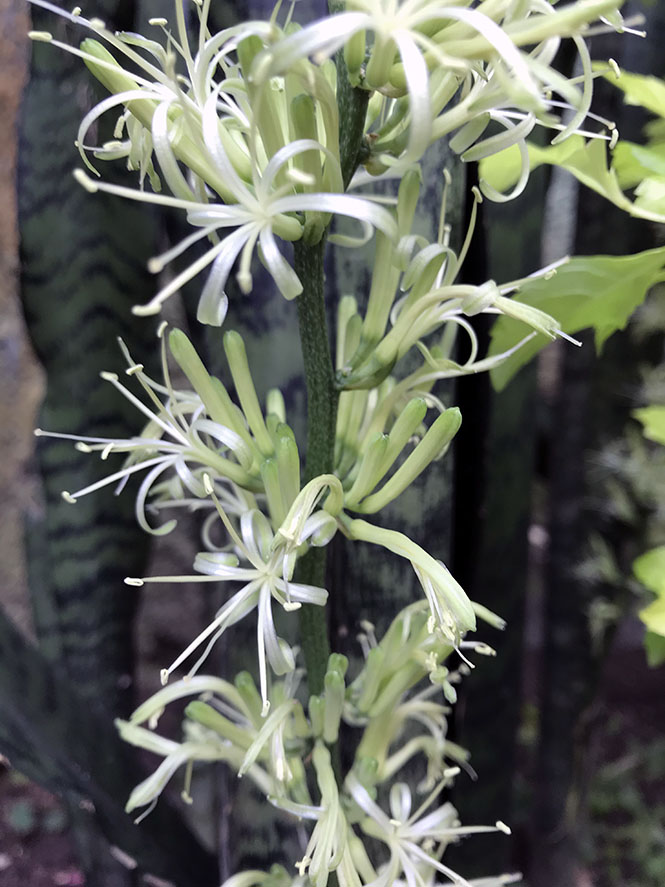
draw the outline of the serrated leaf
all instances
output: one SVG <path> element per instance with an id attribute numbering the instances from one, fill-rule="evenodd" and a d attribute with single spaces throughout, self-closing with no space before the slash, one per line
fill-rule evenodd
<path id="1" fill-rule="evenodd" d="M 665 546 L 661 546 L 647 552 L 639 557 L 633 564 L 633 571 L 638 580 L 648 589 L 658 595 L 657 599 L 646 607 L 639 611 L 639 616 L 647 629 L 644 642 L 648 661 L 650 666 L 655 666 L 665 662 Z"/>
<path id="2" fill-rule="evenodd" d="M 572 334 L 586 328 L 594 328 L 596 349 L 601 349 L 607 338 L 616 331 L 624 328 L 631 314 L 644 299 L 651 286 L 661 277 L 665 263 L 665 248 L 660 248 L 625 257 L 599 256 L 573 258 L 558 268 L 554 276 L 535 278 L 524 283 L 515 299 L 542 310 L 556 318 L 563 333 Z M 538 334 L 503 363 L 490 371 L 495 390 L 501 391 L 516 372 L 551 340 Z M 498 354 L 516 345 L 524 335 L 524 327 L 501 315 L 492 328 L 489 356 Z"/>
<path id="3" fill-rule="evenodd" d="M 661 405 L 653 405 L 632 411 L 632 416 L 642 423 L 644 429 L 643 432 L 645 437 L 658 443 L 665 445 L 665 406 Z"/>
<path id="4" fill-rule="evenodd" d="M 665 662 L 665 637 L 647 630 L 644 640 L 644 645 L 648 663 L 650 667 L 657 667 Z"/>
<path id="5" fill-rule="evenodd" d="M 646 626 L 649 631 L 658 635 L 665 636 L 665 597 L 660 597 L 645 608 L 639 611 L 639 616 L 641 620 Z"/>
<path id="6" fill-rule="evenodd" d="M 604 78 L 624 93 L 624 100 L 626 104 L 643 107 L 655 115 L 665 118 L 665 82 L 659 78 L 631 73 L 622 70 L 619 79 L 614 73 L 608 72 Z"/>
<path id="7" fill-rule="evenodd" d="M 643 146 L 635 143 L 622 141 L 616 147 L 613 157 L 613 165 L 617 173 L 618 179 L 622 188 L 633 188 L 645 179 L 665 179 L 665 144 L 658 144 Z"/>
<path id="8" fill-rule="evenodd" d="M 660 596 L 665 597 L 665 546 L 660 546 L 649 551 L 643 554 L 634 561 L 633 566 L 633 572 L 639 582 L 649 590 Z"/>
<path id="9" fill-rule="evenodd" d="M 623 192 L 616 168 L 608 164 L 607 143 L 599 138 L 585 141 L 582 136 L 573 136 L 559 144 L 542 147 L 529 143 L 528 148 L 530 170 L 534 169 L 544 164 L 555 165 L 570 172 L 583 184 L 596 192 L 632 216 L 665 224 L 665 204 L 647 198 L 638 192 L 634 201 Z M 513 147 L 480 162 L 480 178 L 499 191 L 507 191 L 517 182 L 520 172 L 519 150 Z"/>

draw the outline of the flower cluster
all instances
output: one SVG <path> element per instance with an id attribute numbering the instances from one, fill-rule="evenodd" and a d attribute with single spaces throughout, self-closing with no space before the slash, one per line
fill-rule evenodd
<path id="1" fill-rule="evenodd" d="M 156 771 L 134 790 L 126 809 L 150 808 L 178 768 L 186 767 L 186 800 L 193 762 L 223 761 L 240 776 L 247 775 L 278 809 L 313 826 L 300 860 L 293 863 L 306 884 L 325 887 L 333 871 L 342 885 L 386 887 L 395 883 L 431 884 L 438 873 L 463 886 L 471 884 L 440 861 L 447 846 L 472 833 L 509 830 L 501 822 L 493 827 L 462 827 L 450 802 L 430 810 L 439 794 L 467 764 L 465 752 L 446 738 L 448 707 L 432 698 L 443 683 L 448 697 L 468 665 L 450 673 L 443 663 L 454 650 L 430 635 L 422 606 L 416 603 L 398 615 L 379 644 L 370 625 L 362 637 L 367 659 L 354 680 L 346 687 L 347 659 L 339 654 L 330 655 L 323 694 L 310 697 L 305 709 L 296 696 L 302 672 L 297 669 L 271 687 L 268 717 L 251 675 L 241 672 L 233 685 L 219 678 L 198 676 L 167 686 L 138 708 L 127 722 L 118 722 L 124 739 L 163 758 Z M 340 787 L 330 755 L 342 727 L 363 730 L 353 764 Z M 188 697 L 198 697 L 185 707 L 182 743 L 167 739 L 155 732 L 164 706 Z M 391 783 L 396 773 L 421 752 L 427 759 L 427 772 L 417 791 L 423 800 L 412 813 L 413 795 L 406 783 Z M 390 854 L 387 862 L 376 861 L 359 836 L 364 834 L 385 843 Z M 481 882 L 488 885 L 511 884 L 517 877 L 505 875 Z M 378 799 L 390 783 L 389 798 L 390 815 L 384 811 Z M 306 774 L 312 767 L 319 798 L 315 803 Z M 466 642 L 466 652 L 492 653 L 485 645 Z M 404 733 L 410 738 L 402 745 Z"/>
<path id="2" fill-rule="evenodd" d="M 164 18 L 151 20 L 164 42 L 129 33 L 113 33 L 101 22 L 38 0 L 32 1 L 90 32 L 79 48 L 66 47 L 44 31 L 31 35 L 79 55 L 110 94 L 81 121 L 77 144 L 87 170 L 75 172 L 83 187 L 182 210 L 194 232 L 149 264 L 155 273 L 202 240 L 209 247 L 135 313 L 153 314 L 192 277 L 209 268 L 197 311 L 200 322 L 221 326 L 227 314 L 226 284 L 233 269 L 242 292 L 253 290 L 252 263 L 256 252 L 285 299 L 300 297 L 304 284 L 290 263 L 288 242 L 310 247 L 325 239 L 347 247 L 376 237 L 370 292 L 344 296 L 337 305 L 336 362 L 328 380 L 337 409 L 334 455 L 303 484 L 301 455 L 279 390 L 259 401 L 242 338 L 231 329 L 222 337 L 235 397 L 207 370 L 185 333 L 160 329 L 163 382 L 154 381 L 120 344 L 141 399 L 113 372 L 103 376 L 146 417 L 143 433 L 127 439 L 73 438 L 80 451 L 124 456 L 124 464 L 96 483 L 63 495 L 69 501 L 144 472 L 136 500 L 137 522 L 153 535 L 171 532 L 175 519 L 153 526 L 154 516 L 173 508 L 203 509 L 202 544 L 190 575 L 127 577 L 129 586 L 191 581 L 220 584 L 229 594 L 212 620 L 161 673 L 165 686 L 117 727 L 125 740 L 162 758 L 157 770 L 132 792 L 127 809 L 151 808 L 174 773 L 184 766 L 186 801 L 195 763 L 223 761 L 285 814 L 308 826 L 294 873 L 278 867 L 234 875 L 225 887 L 326 887 L 333 873 L 341 887 L 431 887 L 440 882 L 491 887 L 514 882 L 514 874 L 468 882 L 442 860 L 448 845 L 487 827 L 462 827 L 452 804 L 436 800 L 462 769 L 470 770 L 465 751 L 448 738 L 447 718 L 472 657 L 494 653 L 487 645 L 467 639 L 479 619 L 502 629 L 502 619 L 471 600 L 444 564 L 403 533 L 381 526 L 374 518 L 450 447 L 462 420 L 458 408 L 444 405 L 433 389 L 438 380 L 493 369 L 535 335 L 564 336 L 556 319 L 513 298 L 525 281 L 471 285 L 459 282 L 481 199 L 506 200 L 522 191 L 529 174 L 526 138 L 538 124 L 556 130 L 555 142 L 575 133 L 610 139 L 612 132 L 586 132 L 594 74 L 583 38 L 592 23 L 621 30 L 620 0 L 580 0 L 564 5 L 542 0 L 349 0 L 343 10 L 301 27 L 277 6 L 270 20 L 245 22 L 212 35 L 208 28 L 210 0 L 195 0 L 199 34 L 189 34 L 185 0 L 175 2 L 175 32 Z M 339 533 L 351 543 L 375 545 L 410 562 L 422 594 L 395 618 L 380 642 L 369 624 L 362 625 L 363 660 L 356 668 L 340 653 L 321 653 L 322 686 L 305 690 L 295 648 L 276 633 L 274 605 L 288 614 L 313 605 L 319 614 L 329 598 L 322 573 L 311 585 L 295 570 Z M 430 144 L 444 136 L 464 161 L 477 161 L 517 145 L 523 160 L 513 192 L 503 195 L 481 180 L 461 249 L 453 251 L 446 216 L 447 172 L 438 237 L 431 242 L 415 232 L 414 218 L 420 195 L 420 160 Z M 244 671 L 232 682 L 198 673 L 213 644 L 251 613 L 256 619 L 258 682 Z M 482 356 L 469 318 L 481 313 L 504 315 L 525 329 L 521 342 L 501 355 Z M 340 118 L 351 89 L 362 118 L 350 184 Z M 124 160 L 139 173 L 139 191 L 101 182 L 93 160 Z M 156 733 L 164 706 L 186 700 L 181 742 Z M 574 39 L 582 75 L 567 80 L 552 65 L 563 37 Z M 99 117 L 108 112 L 118 115 L 113 140 L 99 146 L 87 142 Z M 355 730 L 354 759 L 343 773 L 336 744 Z M 360 236 L 329 232 L 337 215 L 359 222 Z M 190 387 L 179 391 L 170 380 L 169 351 Z M 400 178 L 396 196 L 377 195 L 374 181 Z M 464 363 L 454 358 L 457 333 L 466 334 L 471 348 Z M 404 375 L 399 361 L 417 349 L 423 365 Z M 419 773 L 414 787 L 403 781 L 407 762 Z M 185 676 L 169 685 L 172 674 L 187 663 Z M 552 266 L 535 273 L 545 277 L 558 273 Z M 488 830 L 509 831 L 500 821 Z"/>
<path id="3" fill-rule="evenodd" d="M 140 191 L 103 183 L 80 170 L 75 175 L 84 187 L 183 210 L 195 232 L 149 264 L 155 273 L 200 240 L 210 239 L 211 247 L 135 312 L 150 315 L 197 273 L 211 266 L 197 309 L 200 322 L 222 325 L 227 309 L 225 283 L 238 258 L 237 283 L 245 293 L 252 290 L 251 258 L 256 248 L 282 295 L 294 299 L 303 287 L 276 240 L 321 239 L 333 215 L 347 216 L 395 241 L 398 233 L 392 216 L 370 196 L 343 193 L 335 69 L 330 56 L 343 47 L 350 82 L 370 95 L 365 124 L 364 166 L 373 174 L 401 175 L 420 159 L 430 143 L 452 133 L 451 147 L 467 161 L 478 160 L 518 144 L 522 155 L 522 172 L 511 197 L 521 192 L 529 176 L 526 138 L 537 123 L 559 130 L 556 141 L 578 131 L 590 111 L 593 72 L 582 34 L 599 18 L 620 30 L 619 0 L 582 0 L 556 9 L 546 0 L 522 2 L 483 0 L 473 8 L 437 0 L 398 3 L 385 0 L 356 0 L 344 11 L 299 28 L 289 12 L 280 27 L 277 8 L 270 21 L 249 21 L 210 35 L 208 28 L 210 0 L 195 5 L 200 27 L 195 39 L 188 33 L 184 2 L 177 0 L 175 35 L 164 18 L 150 20 L 164 34 L 164 43 L 132 33 L 112 33 L 99 19 L 85 19 L 78 8 L 69 14 L 46 0 L 31 1 L 93 33 L 75 50 L 45 32 L 32 32 L 33 39 L 45 40 L 80 56 L 111 94 L 82 119 L 77 142 L 86 166 L 98 175 L 88 155 L 104 160 L 126 158 L 130 168 L 139 170 Z M 562 37 L 573 37 L 582 63 L 582 77 L 568 81 L 551 65 Z M 89 132 L 101 114 L 119 112 L 113 140 L 99 146 L 87 143 Z M 508 199 L 482 181 L 480 187 L 491 200 Z M 559 121 L 564 109 L 574 112 L 566 125 Z M 163 179 L 172 194 L 158 193 Z M 488 126 L 502 130 L 483 138 Z M 353 185 L 361 186 L 368 178 L 360 175 Z M 147 177 L 153 190 L 142 188 Z"/>

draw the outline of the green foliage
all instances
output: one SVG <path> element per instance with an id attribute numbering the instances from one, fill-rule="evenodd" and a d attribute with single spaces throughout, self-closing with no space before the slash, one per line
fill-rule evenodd
<path id="1" fill-rule="evenodd" d="M 656 594 L 657 598 L 648 606 L 640 611 L 639 616 L 647 628 L 645 643 L 648 661 L 651 666 L 656 666 L 665 662 L 665 546 L 661 546 L 647 552 L 639 557 L 633 564 L 634 573 L 638 580 L 648 589 Z"/>
<path id="2" fill-rule="evenodd" d="M 665 247 L 619 258 L 608 256 L 578 257 L 568 260 L 551 276 L 529 279 L 522 283 L 515 301 L 523 302 L 556 317 L 564 333 L 573 334 L 587 328 L 594 329 L 596 349 L 600 350 L 607 339 L 613 332 L 624 328 L 631 314 L 643 300 L 652 285 L 660 279 L 665 265 Z M 495 389 L 501 391 L 518 370 L 550 342 L 544 335 L 537 335 L 500 365 L 490 371 Z M 523 329 L 507 317 L 500 317 L 492 328 L 489 354 L 494 355 L 505 351 L 517 344 L 523 336 Z"/>
<path id="3" fill-rule="evenodd" d="M 622 142 L 619 155 L 622 159 L 623 180 L 613 159 L 608 165 L 606 142 L 598 139 L 586 141 L 582 136 L 574 135 L 563 143 L 542 147 L 528 143 L 529 166 L 531 171 L 542 165 L 553 165 L 570 172 L 579 181 L 634 217 L 661 223 L 665 223 L 665 194 L 661 193 L 660 186 L 665 182 L 656 177 L 644 179 L 638 175 L 639 184 L 632 201 L 622 189 L 636 184 L 636 161 L 630 164 L 628 151 L 639 146 Z M 498 191 L 507 191 L 518 182 L 521 170 L 520 150 L 515 146 L 482 161 L 480 166 L 481 178 Z M 641 148 L 648 156 L 638 167 L 649 173 L 649 162 L 656 165 L 657 170 L 661 169 L 660 150 L 654 150 L 652 159 L 650 150 Z"/>
<path id="4" fill-rule="evenodd" d="M 665 742 L 662 738 L 649 742 L 634 738 L 632 725 L 621 722 L 614 725 L 608 738 L 612 741 L 631 736 L 627 748 L 617 757 L 602 767 L 591 786 L 590 805 L 594 868 L 608 887 L 660 887 L 665 881 L 665 808 L 662 803 L 654 803 L 665 778 Z"/>
<path id="5" fill-rule="evenodd" d="M 635 410 L 632 414 L 644 427 L 644 436 L 648 439 L 665 445 L 665 406 L 661 405 L 653 405 Z"/>
<path id="6" fill-rule="evenodd" d="M 665 84 L 658 78 L 634 74 L 622 71 L 618 78 L 613 71 L 606 74 L 606 79 L 623 92 L 627 104 L 639 106 L 659 118 L 650 122 L 645 129 L 649 142 L 645 146 L 623 140 L 618 143 L 608 159 L 606 141 L 598 138 L 586 140 L 580 135 L 575 135 L 563 142 L 542 147 L 529 142 L 528 149 L 529 166 L 532 170 L 544 164 L 559 166 L 572 174 L 583 184 L 635 217 L 658 222 L 665 222 L 665 98 Z M 481 162 L 481 177 L 491 186 L 501 191 L 507 191 L 517 183 L 520 177 L 522 163 L 518 146 L 509 149 L 486 159 Z M 624 192 L 635 188 L 633 200 Z"/>

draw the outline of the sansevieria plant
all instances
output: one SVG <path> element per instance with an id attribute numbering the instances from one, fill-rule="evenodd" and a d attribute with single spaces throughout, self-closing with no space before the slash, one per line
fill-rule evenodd
<path id="1" fill-rule="evenodd" d="M 464 752 L 447 738 L 447 721 L 460 678 L 477 659 L 493 652 L 482 639 L 482 623 L 503 628 L 502 617 L 471 601 L 447 568 L 414 539 L 385 525 L 381 512 L 449 449 L 463 416 L 436 395 L 440 380 L 509 367 L 551 340 L 592 324 L 607 333 L 624 322 L 631 308 L 576 317 L 567 301 L 560 317 L 540 308 L 594 269 L 594 259 L 563 261 L 518 280 L 469 285 L 459 280 L 482 199 L 504 202 L 522 193 L 531 171 L 526 138 L 541 127 L 556 146 L 571 137 L 591 145 L 603 163 L 618 134 L 590 111 L 594 77 L 611 69 L 592 65 L 584 35 L 604 30 L 627 31 L 618 0 L 456 0 L 350 0 L 316 21 L 297 22 L 298 5 L 278 3 L 269 19 L 243 22 L 214 34 L 209 30 L 210 0 L 175 0 L 173 21 L 151 19 L 152 35 L 108 31 L 102 21 L 32 0 L 80 28 L 84 37 L 77 47 L 63 44 L 44 31 L 30 35 L 78 56 L 110 94 L 82 119 L 77 141 L 82 163 L 74 178 L 83 188 L 181 211 L 192 232 L 150 263 L 150 270 L 162 273 L 197 244 L 206 245 L 184 269 L 162 277 L 157 292 L 133 310 L 139 316 L 158 314 L 165 301 L 195 277 L 201 281 L 197 318 L 219 328 L 234 394 L 208 370 L 184 331 L 159 326 L 162 376 L 154 380 L 123 344 L 127 378 L 106 372 L 105 379 L 145 416 L 138 437 L 74 439 L 78 449 L 110 461 L 105 480 L 62 494 L 72 503 L 106 485 L 140 475 L 135 518 L 146 532 L 163 536 L 174 530 L 179 507 L 204 511 L 200 550 L 188 575 L 127 577 L 126 584 L 212 582 L 224 589 L 224 602 L 208 626 L 162 669 L 162 688 L 117 727 L 125 740 L 162 758 L 158 768 L 131 793 L 126 809 L 149 812 L 175 771 L 184 768 L 187 800 L 194 763 L 220 761 L 255 785 L 267 804 L 291 816 L 302 850 L 285 869 L 239 872 L 226 887 L 338 884 L 422 887 L 448 883 L 494 887 L 520 880 L 516 874 L 498 874 L 470 882 L 444 862 L 447 845 L 479 831 L 510 831 L 506 824 L 462 826 L 451 803 L 440 798 L 467 761 Z M 277 298 L 295 299 L 307 388 L 307 439 L 297 441 L 279 389 L 259 400 L 242 336 L 225 326 L 229 276 L 251 300 L 257 259 L 266 268 Z M 412 568 L 412 602 L 394 617 L 382 638 L 362 622 L 362 666 L 355 668 L 328 644 L 326 556 L 336 533 L 355 544 L 372 546 L 378 557 L 405 559 Z M 446 217 L 447 169 L 438 235 L 431 243 L 413 228 L 418 203 L 432 198 L 421 190 L 420 162 L 430 146 L 443 138 L 464 162 L 491 161 L 495 170 L 507 148 L 519 152 L 520 166 L 506 193 L 481 176 L 472 196 L 470 218 L 456 251 Z M 256 668 L 233 677 L 204 674 L 211 647 L 245 617 L 256 623 Z M 354 250 L 370 241 L 375 245 L 369 290 L 351 295 L 327 291 L 324 273 L 325 250 Z M 187 699 L 180 742 L 158 733 L 160 715 L 171 702 Z M 108 184 L 99 173 L 105 162 L 121 160 L 136 172 L 136 189 Z M 642 271 L 640 295 L 662 274 L 665 256 L 654 251 L 632 258 Z M 491 353 L 482 353 L 470 319 L 479 314 L 499 316 Z M 565 78 L 554 63 L 563 38 L 574 41 L 579 73 Z M 94 145 L 95 122 L 108 113 L 117 118 L 112 141 Z M 275 612 L 300 626 L 297 646 L 278 635 Z M 408 785 L 404 769 L 415 762 L 421 779 Z M 336 313 L 332 350 L 325 316 Z M 171 381 L 176 364 L 184 384 Z M 38 433 L 69 437 L 65 429 Z"/>

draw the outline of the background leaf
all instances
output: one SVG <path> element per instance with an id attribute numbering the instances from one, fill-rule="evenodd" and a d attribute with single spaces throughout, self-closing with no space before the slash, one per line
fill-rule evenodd
<path id="1" fill-rule="evenodd" d="M 633 565 L 634 574 L 641 583 L 649 590 L 660 596 L 665 596 L 665 546 L 661 546 L 647 552 L 636 559 Z"/>
<path id="2" fill-rule="evenodd" d="M 665 261 L 665 247 L 623 257 L 604 256 L 578 257 L 570 260 L 548 279 L 542 278 L 530 280 L 523 284 L 514 300 L 531 305 L 555 317 L 564 333 L 573 334 L 590 327 L 595 331 L 595 343 L 598 351 L 613 332 L 624 328 L 631 314 L 643 300 L 651 286 L 660 279 Z M 501 391 L 516 372 L 550 341 L 544 336 L 538 335 L 491 373 L 493 386 Z M 494 323 L 491 333 L 490 355 L 501 353 L 519 342 L 524 335 L 524 327 L 503 316 Z"/>
<path id="3" fill-rule="evenodd" d="M 647 630 L 645 637 L 644 643 L 647 659 L 649 666 L 653 668 L 665 663 L 665 636 Z"/>
<path id="4" fill-rule="evenodd" d="M 658 443 L 665 445 L 665 405 L 652 405 L 650 406 L 637 409 L 632 412 L 632 416 L 642 423 L 644 427 L 643 432 L 645 437 Z"/>

